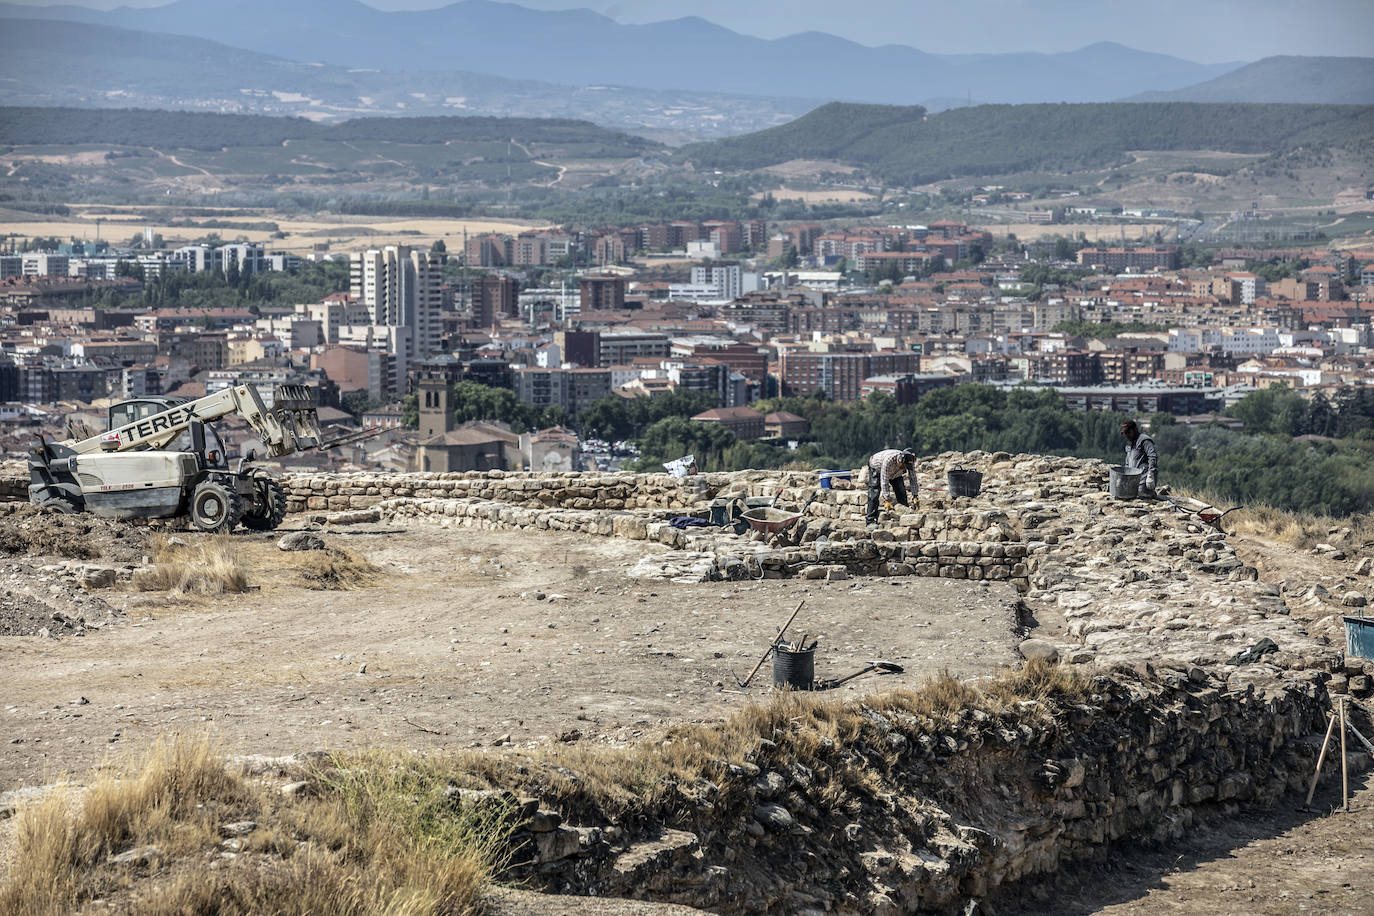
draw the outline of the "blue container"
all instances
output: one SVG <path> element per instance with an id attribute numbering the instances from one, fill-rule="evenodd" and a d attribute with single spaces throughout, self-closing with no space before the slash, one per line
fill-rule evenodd
<path id="1" fill-rule="evenodd" d="M 1344 617 L 1346 636 L 1346 656 L 1368 659 L 1374 659 L 1374 617 L 1369 618 L 1359 617 Z"/>
<path id="2" fill-rule="evenodd" d="M 853 473 L 849 470 L 830 470 L 820 472 L 820 488 L 827 490 L 832 489 L 832 481 L 836 480 L 847 481 L 851 480 Z"/>

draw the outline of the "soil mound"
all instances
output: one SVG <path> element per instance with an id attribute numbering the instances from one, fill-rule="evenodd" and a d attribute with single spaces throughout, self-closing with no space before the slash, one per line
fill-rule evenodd
<path id="1" fill-rule="evenodd" d="M 66 514 L 25 503 L 0 504 L 0 553 L 11 556 L 52 557 L 95 560 L 100 559 L 112 563 L 138 563 L 148 550 L 149 528 L 140 525 L 83 514 Z"/>

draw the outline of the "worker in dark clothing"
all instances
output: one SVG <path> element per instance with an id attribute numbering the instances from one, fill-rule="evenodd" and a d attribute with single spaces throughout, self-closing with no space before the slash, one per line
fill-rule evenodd
<path id="1" fill-rule="evenodd" d="M 1139 485 L 1140 491 L 1145 495 L 1152 498 L 1156 496 L 1156 491 L 1158 468 L 1158 455 L 1156 445 L 1150 436 L 1141 432 L 1137 423 L 1131 419 L 1121 424 L 1120 431 L 1126 442 L 1124 467 L 1129 472 L 1137 472 L 1141 474 Z"/>
<path id="2" fill-rule="evenodd" d="M 876 527 L 880 502 L 890 509 L 894 501 L 904 506 L 913 505 L 908 499 L 906 483 L 909 479 L 911 496 L 917 501 L 918 485 L 915 471 L 916 453 L 912 450 L 887 449 L 874 454 L 869 461 L 869 475 L 866 519 L 869 527 Z"/>

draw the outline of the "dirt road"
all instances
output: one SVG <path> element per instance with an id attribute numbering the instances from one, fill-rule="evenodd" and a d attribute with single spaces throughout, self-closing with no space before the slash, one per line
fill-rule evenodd
<path id="1" fill-rule="evenodd" d="M 905 675 L 857 678 L 841 691 L 914 684 L 944 668 L 961 675 L 989 673 L 1014 661 L 1016 595 L 1009 585 L 907 577 L 834 582 L 770 581 L 690 585 L 630 580 L 624 573 L 655 544 L 550 534 L 534 539 L 520 533 L 370 526 L 325 533 L 326 540 L 359 553 L 387 571 L 382 585 L 350 592 L 309 591 L 295 580 L 269 535 L 235 534 L 258 590 L 222 599 L 179 599 L 129 592 L 100 594 L 127 611 L 127 619 L 84 638 L 56 641 L 27 637 L 0 638 L 6 681 L 0 700 L 0 789 L 48 781 L 62 772 L 81 773 L 113 752 L 169 731 L 210 732 L 232 753 L 282 754 L 319 748 L 382 746 L 422 749 L 543 740 L 626 742 L 671 721 L 715 719 L 765 694 L 771 679 L 767 664 L 749 691 L 737 690 L 730 671 L 746 675 L 799 599 L 807 602 L 790 633 L 818 639 L 817 677 L 854 672 L 876 657 L 904 664 Z"/>

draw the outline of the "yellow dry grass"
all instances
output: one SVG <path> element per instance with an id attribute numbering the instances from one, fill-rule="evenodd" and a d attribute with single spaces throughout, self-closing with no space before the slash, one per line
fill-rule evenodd
<path id="1" fill-rule="evenodd" d="M 1374 514 L 1367 513 L 1344 518 L 1337 518 L 1315 514 L 1289 511 L 1265 505 L 1254 505 L 1228 515 L 1224 523 L 1227 528 L 1241 534 L 1284 543 L 1302 550 L 1308 550 L 1320 543 L 1336 540 L 1361 544 L 1374 543 Z M 1350 534 L 1343 534 L 1347 528 Z"/>
<path id="2" fill-rule="evenodd" d="M 466 914 L 479 912 L 483 894 L 508 845 L 513 811 L 473 811 L 454 804 L 445 780 L 414 755 L 368 754 L 340 761 L 344 765 L 312 781 L 316 794 L 294 799 L 229 771 L 210 740 L 175 736 L 157 744 L 133 773 L 101 777 L 79 797 L 70 786 L 57 786 L 17 815 L 12 867 L 0 888 L 0 912 L 42 915 L 73 912 L 89 901 L 105 900 L 120 911 L 161 916 L 190 913 L 251 914 Z M 257 826 L 227 847 L 220 840 L 223 825 L 250 820 Z M 138 850 L 136 863 L 111 862 L 111 855 Z"/>
<path id="3" fill-rule="evenodd" d="M 331 250 L 341 252 L 383 245 L 408 245 L 428 248 L 434 240 L 443 239 L 450 252 L 461 251 L 464 237 L 494 232 L 514 235 L 543 224 L 496 220 L 463 220 L 358 216 L 295 218 L 269 210 L 243 210 L 241 215 L 213 217 L 227 222 L 274 222 L 287 238 L 273 238 L 271 230 L 247 229 L 205 229 L 171 226 L 156 218 L 146 218 L 135 208 L 128 208 L 128 216 L 102 213 L 113 208 L 103 205 L 73 206 L 74 215 L 66 218 L 41 217 L 32 221 L 12 218 L 0 222 L 0 235 L 93 239 L 97 237 L 96 214 L 87 212 L 92 207 L 102 211 L 99 238 L 122 241 L 149 228 L 171 246 L 185 244 L 214 231 L 226 239 L 269 244 L 272 249 L 307 254 L 317 242 L 330 242 Z"/>
<path id="4" fill-rule="evenodd" d="M 235 543 L 229 534 L 218 534 L 190 542 L 182 538 L 158 534 L 152 539 L 151 548 L 154 566 L 135 571 L 133 586 L 139 591 L 167 591 L 175 594 L 209 596 L 244 592 L 249 584 L 247 566 Z"/>
<path id="5" fill-rule="evenodd" d="M 1051 715 L 1046 702 L 1081 703 L 1089 691 L 1089 679 L 1079 669 L 1035 662 L 975 686 L 944 672 L 915 690 L 898 690 L 851 700 L 793 691 L 776 694 L 767 702 L 752 704 L 720 723 L 679 725 L 668 730 L 661 740 L 623 749 L 576 745 L 498 755 L 464 751 L 453 760 L 454 777 L 487 786 L 524 786 L 531 794 L 574 810 L 589 809 L 611 814 L 654 807 L 679 785 L 689 785 L 702 777 L 719 779 L 722 764 L 743 762 L 756 755 L 765 740 L 777 745 L 768 755 L 775 767 L 796 761 L 814 765 L 820 760 L 828 765 L 827 795 L 839 800 L 848 788 L 871 787 L 878 774 L 865 762 L 848 756 L 844 751 L 860 740 L 870 747 L 887 746 L 870 714 L 879 711 L 911 734 L 935 731 L 974 711 L 1024 720 Z"/>
<path id="6" fill-rule="evenodd" d="M 293 554 L 292 564 L 303 579 L 306 588 L 320 590 L 354 590 L 368 587 L 376 582 L 381 574 L 381 570 L 367 560 L 344 548 L 327 547 L 323 550 L 304 551 Z"/>

